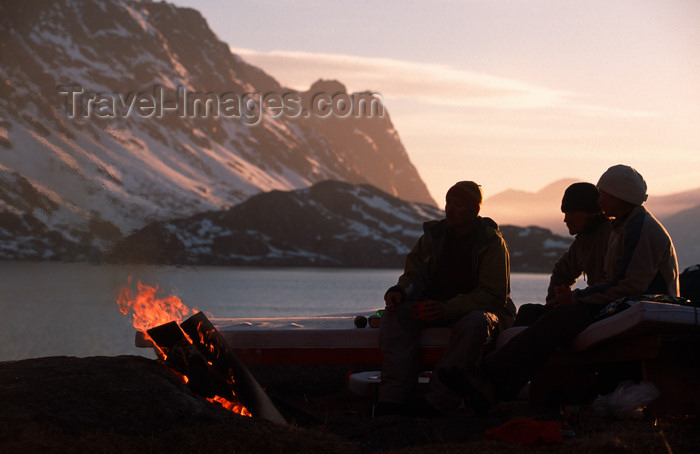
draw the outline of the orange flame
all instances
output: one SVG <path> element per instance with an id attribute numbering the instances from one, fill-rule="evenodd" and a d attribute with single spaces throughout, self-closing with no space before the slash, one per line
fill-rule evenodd
<path id="1" fill-rule="evenodd" d="M 178 297 L 171 295 L 162 298 L 158 295 L 160 290 L 157 284 L 154 288 L 139 281 L 137 283 L 138 293 L 134 295 L 131 288 L 126 286 L 122 287 L 117 297 L 117 302 L 122 313 L 126 315 L 133 310 L 133 326 L 150 338 L 146 332 L 148 329 L 174 321 L 179 323 L 191 315 L 195 314 L 198 310 L 188 308 Z M 252 417 L 250 411 L 239 402 L 232 402 L 220 396 L 206 399 L 211 402 L 219 404 L 226 409 L 244 416 Z M 185 384 L 190 380 L 187 376 L 171 369 Z M 202 334 L 201 343 L 213 352 L 215 347 L 206 341 Z M 233 377 L 229 377 L 228 384 L 233 385 Z M 165 353 L 161 351 L 161 359 L 165 359 Z M 133 278 L 129 276 L 128 283 L 130 286 Z"/>
<path id="2" fill-rule="evenodd" d="M 251 417 L 253 416 L 248 409 L 239 402 L 233 402 L 226 399 L 217 395 L 212 398 L 207 398 L 208 401 L 213 402 L 219 403 L 222 407 L 228 410 L 241 415 Z"/>
<path id="3" fill-rule="evenodd" d="M 189 309 L 178 297 L 171 295 L 163 298 L 157 297 L 160 290 L 157 284 L 155 287 L 145 285 L 140 280 L 137 284 L 138 292 L 135 296 L 130 288 L 125 286 L 121 289 L 117 298 L 117 302 L 122 313 L 126 315 L 133 310 L 133 325 L 137 330 L 145 332 L 149 329 L 172 321 L 180 322 L 189 316 L 194 314 L 197 310 Z M 130 285 L 132 280 L 131 275 L 128 279 Z"/>

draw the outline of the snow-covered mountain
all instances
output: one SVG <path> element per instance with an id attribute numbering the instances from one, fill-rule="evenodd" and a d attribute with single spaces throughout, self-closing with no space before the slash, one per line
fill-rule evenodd
<path id="1" fill-rule="evenodd" d="M 154 221 L 187 216 L 204 211 L 225 209 L 261 191 L 298 189 L 328 179 L 371 184 L 402 199 L 434 205 L 434 201 L 409 158 L 378 96 L 370 93 L 348 93 L 339 81 L 319 81 L 302 94 L 282 87 L 274 78 L 230 53 L 229 46 L 215 37 L 198 11 L 161 3 L 125 0 L 51 1 L 0 2 L 0 258 L 67 258 L 60 253 L 67 244 L 82 248 L 77 257 L 88 257 L 111 246 L 121 236 Z M 351 116 L 344 101 L 355 103 Z M 376 110 L 359 111 L 368 105 Z"/>
<path id="2" fill-rule="evenodd" d="M 326 181 L 305 189 L 290 191 L 274 191 L 253 196 L 248 200 L 227 210 L 202 213 L 190 217 L 151 224 L 129 236 L 117 246 L 109 259 L 118 262 L 188 265 L 210 264 L 239 265 L 378 267 L 402 268 L 406 255 L 422 233 L 422 223 L 427 220 L 443 218 L 445 213 L 431 205 L 404 201 L 368 185 L 352 185 L 344 182 Z M 531 227 L 500 226 L 509 248 L 512 271 L 537 272 L 550 272 L 555 261 L 569 246 L 572 238 L 559 236 L 546 229 Z"/>

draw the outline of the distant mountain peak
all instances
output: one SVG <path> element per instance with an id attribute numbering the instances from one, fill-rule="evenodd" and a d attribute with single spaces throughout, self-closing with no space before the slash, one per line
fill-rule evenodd
<path id="1" fill-rule="evenodd" d="M 530 198 L 539 197 L 550 197 L 554 194 L 561 197 L 568 186 L 581 180 L 573 178 L 563 178 L 547 184 L 541 188 L 535 191 L 530 191 L 510 188 L 500 192 L 486 199 L 487 201 L 492 200 L 512 200 L 516 198 L 520 199 L 526 197 Z"/>
<path id="2" fill-rule="evenodd" d="M 536 192 L 536 194 L 545 196 L 554 194 L 559 196 L 561 198 L 566 188 L 572 184 L 584 181 L 579 179 L 573 178 L 562 178 L 546 185 Z"/>
<path id="3" fill-rule="evenodd" d="M 345 85 L 339 81 L 334 79 L 329 80 L 323 79 L 319 79 L 314 82 L 306 93 L 317 93 L 321 92 L 326 93 L 330 95 L 339 94 L 343 94 L 347 93 L 347 89 Z"/>

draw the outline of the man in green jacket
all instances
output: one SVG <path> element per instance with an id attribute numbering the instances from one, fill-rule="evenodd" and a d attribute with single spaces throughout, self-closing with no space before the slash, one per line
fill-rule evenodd
<path id="1" fill-rule="evenodd" d="M 432 374 L 428 392 L 420 397 L 414 395 L 419 369 L 417 354 L 417 341 L 422 329 L 431 326 L 445 326 L 453 328 L 451 339 L 436 368 L 456 366 L 464 368 L 479 360 L 488 337 L 511 325 L 516 310 L 510 298 L 510 270 L 508 249 L 495 221 L 478 216 L 483 198 L 480 186 L 470 181 L 461 181 L 449 189 L 446 195 L 445 219 L 425 222 L 424 233 L 406 259 L 404 272 L 397 284 L 389 289 L 384 296 L 386 307 L 381 320 L 379 340 L 384 359 L 375 415 L 394 414 L 448 415 L 456 411 L 461 403 L 462 397 L 442 384 L 436 374 Z"/>

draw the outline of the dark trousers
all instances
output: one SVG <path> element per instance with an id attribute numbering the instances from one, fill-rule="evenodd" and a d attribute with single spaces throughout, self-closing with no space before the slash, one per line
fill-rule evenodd
<path id="1" fill-rule="evenodd" d="M 385 311 L 382 316 L 379 334 L 379 342 L 384 356 L 378 395 L 379 402 L 405 403 L 415 388 L 419 371 L 418 350 L 418 341 L 422 329 L 428 326 L 448 326 L 452 329 L 450 341 L 434 370 L 442 368 L 458 367 L 463 369 L 476 363 L 481 358 L 483 347 L 489 336 L 495 333 L 498 328 L 498 319 L 494 313 L 473 311 L 454 321 L 429 323 L 413 318 L 411 302 L 401 302 L 395 311 Z M 446 414 L 456 411 L 463 397 L 439 381 L 438 374 L 432 374 L 428 391 L 424 396 L 427 402 L 436 409 Z"/>
<path id="2" fill-rule="evenodd" d="M 507 344 L 488 356 L 483 365 L 484 372 L 494 385 L 500 398 L 504 400 L 513 400 L 522 388 L 539 370 L 547 361 L 557 348 L 566 348 L 576 336 L 594 321 L 594 316 L 601 309 L 596 306 L 581 304 L 574 305 L 548 310 L 535 320 L 533 324 L 512 338 Z"/>

